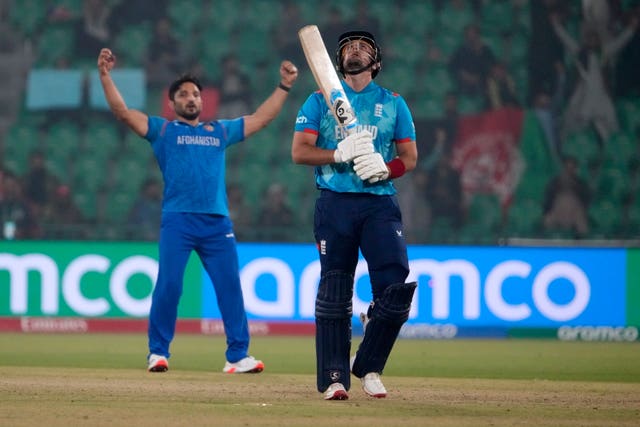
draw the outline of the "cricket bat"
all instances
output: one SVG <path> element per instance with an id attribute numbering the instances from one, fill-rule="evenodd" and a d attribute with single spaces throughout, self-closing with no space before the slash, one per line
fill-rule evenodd
<path id="1" fill-rule="evenodd" d="M 341 84 L 341 82 L 329 55 L 317 25 L 307 25 L 299 30 L 298 35 L 308 64 L 313 74 L 315 80 L 324 97 L 325 101 L 333 115 L 339 125 L 347 135 L 355 132 L 358 124 L 357 118 Z"/>

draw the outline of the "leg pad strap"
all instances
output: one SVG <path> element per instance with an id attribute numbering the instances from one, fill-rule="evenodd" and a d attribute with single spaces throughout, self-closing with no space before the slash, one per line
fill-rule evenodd
<path id="1" fill-rule="evenodd" d="M 381 297 L 368 310 L 368 320 L 362 342 L 357 352 L 352 371 L 355 376 L 360 378 L 371 372 L 382 373 L 385 365 L 402 326 L 408 319 L 414 292 L 417 286 L 416 282 L 389 285 L 384 291 Z"/>

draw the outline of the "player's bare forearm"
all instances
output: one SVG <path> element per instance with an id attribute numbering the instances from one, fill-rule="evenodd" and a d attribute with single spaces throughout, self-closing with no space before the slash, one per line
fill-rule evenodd
<path id="1" fill-rule="evenodd" d="M 148 129 L 148 119 L 146 114 L 136 110 L 132 110 L 128 108 L 125 101 L 111 77 L 110 72 L 113 68 L 115 64 L 115 57 L 109 49 L 103 48 L 100 53 L 98 59 L 98 67 L 100 80 L 102 85 L 106 101 L 115 117 L 125 123 L 135 132 L 139 135 L 144 136 Z"/>
<path id="2" fill-rule="evenodd" d="M 396 147 L 398 156 L 402 161 L 405 167 L 405 171 L 408 172 L 416 168 L 418 157 L 417 146 L 415 141 L 411 141 L 397 144 Z"/>
<path id="3" fill-rule="evenodd" d="M 334 163 L 334 150 L 329 150 L 320 148 L 315 145 L 317 137 L 314 135 L 295 131 L 292 144 L 292 159 L 295 164 L 318 166 Z"/>
<path id="4" fill-rule="evenodd" d="M 245 121 L 245 137 L 248 137 L 267 126 L 270 122 L 274 120 L 281 111 L 284 104 L 288 96 L 288 93 L 298 76 L 298 71 L 296 66 L 289 61 L 282 61 L 280 68 L 280 80 L 279 84 L 271 94 L 256 110 L 253 114 L 244 117 Z"/>

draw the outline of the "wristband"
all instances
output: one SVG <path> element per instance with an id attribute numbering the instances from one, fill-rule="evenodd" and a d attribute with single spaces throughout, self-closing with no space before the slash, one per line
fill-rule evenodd
<path id="1" fill-rule="evenodd" d="M 389 179 L 396 178 L 403 176 L 406 171 L 406 168 L 403 161 L 399 158 L 395 158 L 386 164 L 390 170 Z"/>
<path id="2" fill-rule="evenodd" d="M 290 91 L 291 87 L 289 87 L 285 85 L 281 82 L 280 82 L 278 86 L 278 88 L 282 89 L 283 91 L 288 92 Z"/>

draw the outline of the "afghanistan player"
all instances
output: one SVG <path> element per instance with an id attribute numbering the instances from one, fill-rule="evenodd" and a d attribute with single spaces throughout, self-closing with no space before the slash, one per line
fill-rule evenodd
<path id="1" fill-rule="evenodd" d="M 241 288 L 235 237 L 229 217 L 225 187 L 225 149 L 244 140 L 265 127 L 278 115 L 297 76 L 297 69 L 290 61 L 283 61 L 280 66 L 280 84 L 253 114 L 230 120 L 199 122 L 199 116 L 202 110 L 201 85 L 194 76 L 183 76 L 172 83 L 169 89 L 169 102 L 178 118 L 172 121 L 159 117 L 150 117 L 140 111 L 129 109 L 109 74 L 115 63 L 111 50 L 101 49 L 97 63 L 105 96 L 112 113 L 135 133 L 149 141 L 163 175 L 164 185 L 159 251 L 159 273 L 152 297 L 148 333 L 149 354 L 147 358 L 149 371 L 162 372 L 168 370 L 169 347 L 174 335 L 177 317 L 177 309 L 183 286 L 183 276 L 191 250 L 196 252 L 213 283 L 227 338 L 226 361 L 223 371 L 229 373 L 260 372 L 265 368 L 263 362 L 248 355 L 250 337 Z"/>

